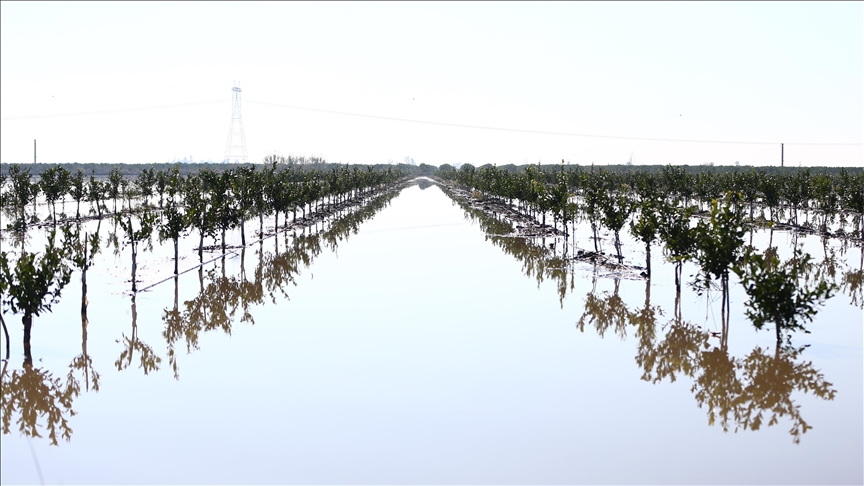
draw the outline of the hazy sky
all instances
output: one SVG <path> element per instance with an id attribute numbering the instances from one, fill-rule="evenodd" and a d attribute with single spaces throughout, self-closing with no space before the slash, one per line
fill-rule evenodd
<path id="1" fill-rule="evenodd" d="M 332 162 L 381 163 L 410 157 L 429 164 L 456 163 L 625 163 L 632 157 L 633 164 L 725 164 L 780 165 L 780 142 L 784 142 L 786 165 L 861 165 L 864 101 L 864 10 L 861 3 L 610 3 L 288 3 L 166 2 L 68 3 L 2 2 L 0 53 L 2 132 L 0 161 L 32 162 L 35 137 L 40 162 L 162 162 L 185 158 L 220 160 L 224 158 L 231 116 L 231 88 L 236 81 L 242 89 L 242 113 L 250 162 L 259 162 L 268 154 L 322 155 Z"/>

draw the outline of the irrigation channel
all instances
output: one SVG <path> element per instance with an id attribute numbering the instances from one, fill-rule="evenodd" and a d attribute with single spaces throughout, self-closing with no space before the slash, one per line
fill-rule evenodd
<path id="1" fill-rule="evenodd" d="M 745 314 L 746 293 L 735 277 L 730 285 L 728 314 L 721 312 L 720 292 L 675 287 L 675 268 L 655 249 L 651 278 L 645 278 L 645 245 L 622 232 L 623 260 L 611 256 L 614 234 L 599 231 L 606 253 L 595 252 L 590 224 L 581 221 L 567 238 L 524 220 L 501 205 L 448 182 L 423 178 L 388 187 L 320 217 L 283 221 L 277 233 L 270 218 L 263 238 L 253 237 L 260 221 L 247 221 L 245 247 L 238 228 L 226 232 L 226 253 L 211 247 L 199 261 L 197 236 L 180 239 L 180 276 L 173 277 L 174 248 L 171 241 L 142 243 L 137 272 L 138 292 L 130 293 L 131 247 L 119 244 L 96 253 L 84 287 L 77 269 L 52 310 L 34 317 L 29 363 L 23 363 L 20 316 L 4 315 L 11 334 L 12 359 L 2 362 L 2 483 L 570 483 L 862 483 L 864 450 L 861 279 L 864 250 L 846 240 L 790 231 L 751 228 L 744 237 L 756 249 L 776 247 L 779 258 L 789 258 L 797 244 L 814 257 L 801 280 L 834 282 L 836 291 L 807 326 L 779 348 L 771 325 L 758 332 Z M 113 219 L 83 221 L 79 230 L 109 241 L 122 231 Z M 28 230 L 28 247 L 45 246 L 50 225 Z M 683 281 L 690 282 L 699 268 L 690 260 L 682 268 Z M 19 246 L 12 233 L 3 232 L 3 248 Z"/>

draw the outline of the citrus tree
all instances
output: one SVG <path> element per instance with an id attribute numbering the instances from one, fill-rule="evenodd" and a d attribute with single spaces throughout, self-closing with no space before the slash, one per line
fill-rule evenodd
<path id="1" fill-rule="evenodd" d="M 767 323 L 774 323 L 777 343 L 781 344 L 783 331 L 806 330 L 803 324 L 807 321 L 812 321 L 817 312 L 817 305 L 823 305 L 825 301 L 833 295 L 837 288 L 835 284 L 823 280 L 814 285 L 809 285 L 801 278 L 811 258 L 809 254 L 804 254 L 797 247 L 792 258 L 783 263 L 773 254 L 761 255 L 748 249 L 741 261 L 732 269 L 738 275 L 748 296 L 745 313 L 756 328 L 761 330 Z"/>

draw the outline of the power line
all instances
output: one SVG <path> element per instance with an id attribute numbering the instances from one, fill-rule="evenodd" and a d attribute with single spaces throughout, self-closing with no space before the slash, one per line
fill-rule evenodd
<path id="1" fill-rule="evenodd" d="M 560 136 L 622 140 L 654 141 L 684 143 L 740 144 L 755 145 L 777 145 L 782 142 L 748 141 L 709 140 L 699 139 L 683 139 L 640 137 L 575 133 L 571 132 L 558 132 L 477 125 L 461 124 L 402 118 L 349 112 L 284 104 L 246 100 L 247 103 L 301 110 L 383 120 L 442 126 L 520 133 Z M 822 143 L 806 142 L 796 143 L 786 143 L 792 145 L 823 146 L 859 146 L 863 143 Z"/>
<path id="2" fill-rule="evenodd" d="M 68 97 L 95 96 L 132 93 L 152 91 L 158 91 L 196 87 L 220 84 L 223 83 L 212 82 L 208 83 L 201 83 L 185 85 L 160 87 L 145 88 L 129 90 L 113 91 L 105 91 L 90 93 L 76 93 L 66 94 L 48 95 L 21 97 L 4 97 L 3 100 L 16 100 L 39 99 L 59 98 Z"/>
<path id="3" fill-rule="evenodd" d="M 782 142 L 769 141 L 744 141 L 664 138 L 592 134 L 536 130 L 443 122 L 349 112 L 260 101 L 247 100 L 246 103 L 300 110 L 373 119 L 430 125 L 506 132 L 558 136 L 620 140 L 653 141 L 679 143 L 701 143 L 751 145 L 777 145 Z M 210 100 L 204 101 L 166 105 L 83 112 L 2 117 L 0 120 L 17 120 L 64 117 L 110 114 L 165 109 L 192 106 L 227 103 L 227 100 Z M 814 142 L 783 142 L 789 145 L 806 146 L 861 146 L 863 143 L 831 142 L 826 143 Z"/>
<path id="4" fill-rule="evenodd" d="M 155 110 L 191 106 L 195 106 L 213 104 L 227 103 L 227 100 L 214 100 L 165 105 L 145 107 L 124 108 L 111 110 L 104 110 L 84 112 L 67 113 L 36 115 L 12 116 L 0 118 L 3 120 L 14 120 L 33 119 L 76 116 L 95 115 Z"/>
<path id="5" fill-rule="evenodd" d="M 411 102 L 413 101 L 486 107 L 513 109 L 523 109 L 531 107 L 491 103 L 484 103 L 399 96 L 393 96 L 345 91 L 329 90 L 291 86 L 267 83 L 249 82 L 248 84 L 291 90 L 336 94 L 372 98 L 377 98 Z M 860 120 L 862 116 L 846 117 L 827 116 L 813 117 L 763 116 L 694 114 L 686 113 L 685 118 L 728 119 L 773 120 L 824 120 L 828 119 L 835 120 Z M 680 112 L 668 113 L 641 113 L 610 111 L 602 111 L 580 108 L 579 113 L 592 113 L 602 115 L 610 115 L 623 116 L 677 118 L 682 116 Z"/>

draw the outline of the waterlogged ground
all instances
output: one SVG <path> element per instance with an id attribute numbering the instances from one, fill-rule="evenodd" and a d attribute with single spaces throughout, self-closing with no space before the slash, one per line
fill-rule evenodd
<path id="1" fill-rule="evenodd" d="M 636 273 L 562 259 L 562 241 L 504 237 L 509 225 L 452 201 L 438 186 L 409 186 L 398 194 L 312 230 L 269 238 L 130 297 L 129 250 L 103 249 L 88 276 L 87 327 L 82 327 L 80 274 L 76 273 L 53 312 L 34 319 L 32 368 L 23 368 L 20 317 L 4 315 L 11 332 L 12 356 L 3 373 L 3 426 L 0 479 L 4 483 L 304 483 L 859 483 L 863 482 L 861 249 L 810 236 L 797 239 L 818 263 L 833 255 L 834 264 L 814 268 L 812 279 L 830 272 L 841 287 L 808 328 L 794 337 L 795 350 L 776 352 L 771 331 L 756 332 L 743 314 L 745 295 L 733 276 L 729 333 L 722 333 L 719 298 L 682 290 L 680 319 L 676 318 L 673 270 L 655 249 L 653 278 L 648 282 Z M 171 275 L 171 247 L 157 242 L 142 254 L 141 288 Z M 792 234 L 760 231 L 753 235 L 754 246 L 778 245 L 781 258 L 791 254 Z M 195 267 L 197 236 L 182 242 L 180 271 Z M 644 253 L 627 239 L 625 264 L 643 265 Z M 583 226 L 576 235 L 577 248 L 594 248 Z M 45 236 L 37 231 L 28 244 L 37 247 Z M 113 228 L 106 220 L 99 229 L 103 239 Z M 239 244 L 239 234 L 229 234 L 229 244 Z"/>

